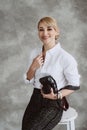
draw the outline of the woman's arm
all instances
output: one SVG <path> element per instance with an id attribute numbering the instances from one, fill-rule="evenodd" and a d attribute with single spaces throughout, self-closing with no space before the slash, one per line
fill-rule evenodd
<path id="1" fill-rule="evenodd" d="M 53 99 L 54 100 L 60 98 L 62 98 L 69 95 L 75 91 L 73 90 L 64 89 L 60 91 L 59 91 L 59 95 L 60 95 L 61 92 L 61 96 L 59 96 L 58 95 L 58 94 L 54 94 L 52 87 L 51 89 L 51 93 L 49 94 L 45 94 L 41 91 L 42 94 L 44 98 Z"/>
<path id="2" fill-rule="evenodd" d="M 78 73 L 77 65 L 75 61 L 72 62 L 71 61 L 65 70 L 64 69 L 64 74 L 66 79 L 68 83 L 67 82 L 67 86 L 63 87 L 59 92 L 58 97 L 57 94 L 55 94 L 53 93 L 53 89 L 50 94 L 45 94 L 42 92 L 43 97 L 46 98 L 53 99 L 62 98 L 69 95 L 74 92 L 74 91 L 79 89 L 80 88 L 79 83 L 79 79 L 80 77 Z M 72 85 L 69 85 L 70 84 Z"/>
<path id="3" fill-rule="evenodd" d="M 43 62 L 43 57 L 41 53 L 40 55 L 39 55 L 35 58 L 34 59 L 29 69 L 26 74 L 26 79 L 29 80 L 30 80 L 34 77 L 36 70 L 42 66 L 44 61 Z"/>
<path id="4" fill-rule="evenodd" d="M 69 95 L 75 91 L 73 90 L 64 89 L 60 91 L 59 90 L 59 94 L 61 94 L 60 98 L 62 98 Z"/>

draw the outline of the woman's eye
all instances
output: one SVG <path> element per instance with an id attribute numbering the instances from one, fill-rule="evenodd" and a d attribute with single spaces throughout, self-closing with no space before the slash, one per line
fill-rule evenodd
<path id="1" fill-rule="evenodd" d="M 43 29 L 39 29 L 39 31 L 45 31 Z"/>
<path id="2" fill-rule="evenodd" d="M 50 28 L 46 30 L 50 31 L 53 29 Z"/>
<path id="3" fill-rule="evenodd" d="M 47 31 L 51 31 L 53 29 L 49 28 L 48 27 Z M 39 31 L 46 31 L 43 29 L 39 29 Z"/>

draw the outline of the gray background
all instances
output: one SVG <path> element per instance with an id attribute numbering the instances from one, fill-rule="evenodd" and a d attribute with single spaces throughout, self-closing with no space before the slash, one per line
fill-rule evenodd
<path id="1" fill-rule="evenodd" d="M 62 47 L 72 54 L 78 62 L 78 66 L 79 72 L 81 76 L 81 89 L 70 96 L 69 95 L 69 99 L 70 105 L 74 107 L 78 112 L 78 117 L 76 120 L 76 130 L 87 130 L 87 92 L 87 78 L 86 80 L 87 74 L 87 33 L 86 35 L 87 27 L 87 0 L 0 0 L 0 130 L 21 130 L 21 122 L 24 111 L 29 101 L 32 91 L 32 86 L 24 83 L 23 79 L 23 75 L 25 72 L 28 66 L 31 57 L 37 49 L 41 47 L 41 43 L 37 35 L 37 24 L 38 20 L 44 16 L 50 16 L 55 17 L 57 21 L 60 28 L 60 40 Z M 57 126 L 62 130 L 62 126 Z M 55 128 L 55 130 L 59 129 Z"/>

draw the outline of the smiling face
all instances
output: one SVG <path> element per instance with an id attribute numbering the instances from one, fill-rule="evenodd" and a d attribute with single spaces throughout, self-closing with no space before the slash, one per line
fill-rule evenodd
<path id="1" fill-rule="evenodd" d="M 55 37 L 57 34 L 57 33 L 52 26 L 47 25 L 43 23 L 40 23 L 38 31 L 39 37 L 41 41 L 45 44 L 49 44 L 50 43 L 55 42 Z"/>
<path id="2" fill-rule="evenodd" d="M 59 35 L 59 31 L 57 27 L 56 21 L 53 19 L 49 17 L 44 17 L 46 18 L 41 19 L 38 24 L 38 34 L 40 39 L 43 43 L 44 45 L 48 45 L 51 44 L 49 45 L 55 44 L 56 39 L 56 35 L 57 37 Z"/>

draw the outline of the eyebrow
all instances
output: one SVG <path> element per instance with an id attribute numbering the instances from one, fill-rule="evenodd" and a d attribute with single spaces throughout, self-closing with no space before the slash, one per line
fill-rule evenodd
<path id="1" fill-rule="evenodd" d="M 53 26 L 47 26 L 47 28 L 51 28 Z M 44 27 L 40 27 L 38 28 L 42 28 Z"/>

